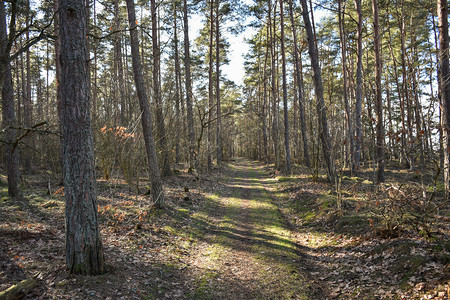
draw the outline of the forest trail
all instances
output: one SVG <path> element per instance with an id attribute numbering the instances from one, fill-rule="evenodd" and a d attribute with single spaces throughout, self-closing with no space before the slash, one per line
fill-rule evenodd
<path id="1" fill-rule="evenodd" d="M 208 191 L 207 196 L 208 202 L 195 218 L 201 218 L 206 222 L 202 224 L 203 233 L 198 244 L 191 250 L 192 255 L 190 264 L 193 269 L 197 278 L 196 287 L 192 294 L 194 298 L 253 299 L 265 298 L 274 299 L 302 299 L 309 298 L 311 291 L 306 274 L 305 267 L 296 245 L 292 242 L 291 233 L 284 219 L 275 203 L 276 180 L 263 173 L 262 165 L 243 159 L 238 159 L 233 163 L 228 165 L 216 180 L 220 183 L 220 187 L 213 191 Z"/>

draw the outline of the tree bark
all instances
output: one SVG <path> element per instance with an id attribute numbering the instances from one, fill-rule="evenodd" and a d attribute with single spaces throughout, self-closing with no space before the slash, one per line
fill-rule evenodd
<path id="1" fill-rule="evenodd" d="M 303 148 L 304 161 L 305 165 L 309 168 L 311 166 L 308 147 L 308 142 L 306 132 L 306 125 L 304 107 L 304 103 L 303 105 L 304 100 L 301 75 L 302 69 L 300 66 L 299 57 L 299 52 L 297 40 L 296 25 L 294 20 L 293 7 L 292 0 L 289 0 L 290 16 L 292 26 L 292 30 L 294 46 L 294 54 L 293 52 L 294 60 L 294 66 L 295 68 L 298 97 L 298 104 L 300 124 L 302 134 Z"/>
<path id="2" fill-rule="evenodd" d="M 164 194 L 158 163 L 155 144 L 152 129 L 152 121 L 148 99 L 147 91 L 145 87 L 139 50 L 139 42 L 135 12 L 134 0 L 127 0 L 126 2 L 127 6 L 130 32 L 130 38 L 132 62 L 134 77 L 141 113 L 141 120 L 143 129 L 144 141 L 149 165 L 150 177 L 152 183 L 151 194 L 156 207 L 164 207 Z"/>
<path id="3" fill-rule="evenodd" d="M 281 28 L 281 45 L 282 67 L 282 80 L 283 98 L 284 120 L 285 149 L 286 170 L 288 174 L 291 173 L 291 167 L 290 148 L 289 139 L 290 141 L 289 130 L 289 126 L 288 105 L 287 94 L 286 63 L 286 59 L 284 39 L 285 39 L 284 26 L 284 16 L 283 1 L 285 0 L 280 0 L 280 12 L 281 20 L 280 18 Z"/>
<path id="4" fill-rule="evenodd" d="M 4 3 L 3 1 L 0 5 L 0 86 L 2 94 L 2 129 L 5 130 L 5 134 L 6 150 L 5 155 L 7 167 L 8 187 L 8 195 L 11 197 L 17 197 L 21 196 L 20 183 L 19 156 L 18 148 L 14 146 L 17 136 L 17 132 L 15 128 L 17 126 L 17 122 L 15 114 L 14 95 L 10 60 L 11 38 L 8 37 L 6 21 L 6 13 Z M 14 1 L 10 18 L 14 19 L 17 5 Z M 13 21 L 11 21 L 12 27 L 10 24 L 10 37 L 14 37 L 15 33 Z"/>
<path id="5" fill-rule="evenodd" d="M 213 75 L 213 51 L 214 43 L 213 45 L 214 27 L 214 17 L 213 19 L 214 11 L 214 1 L 210 0 L 210 18 L 209 55 L 208 83 L 208 126 L 207 131 L 208 129 L 207 136 L 207 167 L 208 171 L 212 171 L 212 122 L 213 118 L 214 94 L 213 88 L 214 84 Z"/>
<path id="6" fill-rule="evenodd" d="M 181 88 L 179 79 L 181 75 L 180 74 L 180 65 L 178 47 L 178 31 L 177 26 L 178 28 L 176 2 L 175 0 L 173 9 L 174 15 L 174 46 L 175 82 L 175 98 L 176 120 L 176 125 L 175 123 L 177 129 L 181 128 L 182 125 L 180 121 L 182 117 L 181 115 L 180 108 L 181 93 L 180 90 Z M 180 160 L 180 135 L 176 133 L 175 142 L 175 163 L 179 164 Z"/>
<path id="7" fill-rule="evenodd" d="M 444 179 L 446 199 L 450 199 L 450 78 L 449 55 L 448 11 L 448 5 L 446 0 L 438 0 L 437 3 L 439 38 L 439 42 L 440 46 L 439 50 L 440 68 L 440 94 L 442 98 L 442 106 L 443 124 L 442 124 L 444 151 Z"/>
<path id="8" fill-rule="evenodd" d="M 102 243 L 98 227 L 97 210 L 97 198 L 93 139 L 90 118 L 87 64 L 86 33 L 86 12 L 83 0 L 60 0 L 60 18 L 61 56 L 61 84 L 63 119 L 63 148 L 64 158 L 63 165 L 66 206 L 66 264 L 70 273 L 95 275 L 104 273 L 105 269 Z"/>
<path id="9" fill-rule="evenodd" d="M 347 43 L 345 33 L 344 19 L 345 13 L 345 5 L 342 10 L 342 0 L 339 0 L 338 5 L 338 10 L 339 18 L 338 16 L 339 23 L 339 27 L 341 50 L 343 81 L 344 104 L 347 123 L 347 144 L 349 148 L 350 156 L 350 161 L 352 173 L 356 171 L 354 156 L 354 149 L 353 130 L 352 121 L 348 96 L 347 71 L 347 59 L 346 54 L 347 50 L 346 47 Z"/>
<path id="10" fill-rule="evenodd" d="M 383 111 L 382 95 L 381 86 L 381 72 L 382 68 L 380 44 L 379 27 L 378 0 L 372 0 L 372 6 L 374 18 L 374 45 L 375 65 L 376 89 L 375 102 L 376 124 L 376 149 L 377 171 L 377 180 L 379 183 L 385 181 L 384 174 L 384 167 L 385 163 L 384 150 L 384 138 Z"/>
<path id="11" fill-rule="evenodd" d="M 189 147 L 189 171 L 192 172 L 196 168 L 197 154 L 195 147 L 195 139 L 193 109 L 193 100 L 192 91 L 191 72 L 190 47 L 189 32 L 188 17 L 187 0 L 184 0 L 183 16 L 184 26 L 185 65 L 185 70 L 186 100 L 187 120 Z"/>
<path id="12" fill-rule="evenodd" d="M 361 120 L 362 112 L 362 97 L 363 99 L 362 90 L 363 85 L 362 74 L 362 61 L 363 57 L 362 46 L 362 37 L 363 21 L 361 9 L 361 0 L 355 0 L 355 7 L 358 18 L 357 23 L 357 60 L 356 81 L 355 122 L 355 155 L 354 162 L 357 171 L 360 165 L 361 159 L 362 126 Z"/>
<path id="13" fill-rule="evenodd" d="M 327 120 L 326 111 L 326 107 L 324 103 L 323 92 L 323 86 L 320 66 L 319 64 L 319 60 L 315 45 L 315 41 L 311 23 L 309 17 L 306 0 L 301 0 L 302 9 L 302 13 L 307 35 L 309 54 L 310 55 L 313 72 L 314 81 L 316 97 L 316 105 L 318 116 L 319 133 L 321 141 L 323 154 L 327 169 L 328 178 L 331 183 L 335 183 L 335 178 L 336 174 L 333 151 L 331 145 Z"/>
<path id="14" fill-rule="evenodd" d="M 151 8 L 152 36 L 152 42 L 153 64 L 152 76 L 153 82 L 153 96 L 156 106 L 156 121 L 157 125 L 158 139 L 162 156 L 162 176 L 167 176 L 171 174 L 170 168 L 169 153 L 167 145 L 166 133 L 165 129 L 164 118 L 163 114 L 161 93 L 160 70 L 160 51 L 158 37 L 159 36 L 158 31 L 157 13 L 156 4 L 156 0 L 151 0 Z"/>
<path id="15" fill-rule="evenodd" d="M 220 165 L 222 161 L 223 157 L 222 138 L 221 110 L 220 87 L 220 17 L 219 12 L 220 4 L 220 0 L 216 0 L 216 25 L 215 29 L 216 35 L 216 80 L 216 108 L 217 106 L 216 115 L 216 154 L 217 164 Z"/>

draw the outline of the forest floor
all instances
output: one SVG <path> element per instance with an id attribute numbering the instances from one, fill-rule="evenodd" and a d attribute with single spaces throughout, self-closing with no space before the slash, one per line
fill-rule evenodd
<path id="1" fill-rule="evenodd" d="M 37 287 L 26 296 L 30 299 L 382 299 L 448 299 L 450 286 L 450 254 L 448 206 L 413 219 L 422 226 L 411 227 L 408 222 L 412 217 L 402 210 L 412 203 L 407 199 L 416 199 L 417 189 L 401 184 L 398 189 L 383 191 L 360 177 L 344 177 L 338 190 L 320 177 L 312 178 L 306 170 L 296 169 L 296 175 L 282 176 L 269 167 L 253 161 L 238 159 L 207 175 L 196 175 L 183 172 L 165 179 L 167 206 L 164 210 L 153 210 L 149 197 L 131 190 L 124 181 L 118 179 L 98 180 L 100 223 L 108 272 L 100 277 L 67 275 L 64 262 L 64 204 L 63 189 L 57 187 L 51 176 L 28 176 L 23 199 L 6 198 L 6 188 L 2 177 L 0 209 L 0 291 L 39 272 Z M 391 181 L 400 180 L 397 173 L 387 171 Z M 336 210 L 337 199 L 343 199 L 342 210 Z M 145 190 L 149 182 L 140 182 L 141 190 Z M 429 207 L 422 203 L 421 208 L 426 212 Z M 390 223 L 389 233 L 383 228 Z"/>

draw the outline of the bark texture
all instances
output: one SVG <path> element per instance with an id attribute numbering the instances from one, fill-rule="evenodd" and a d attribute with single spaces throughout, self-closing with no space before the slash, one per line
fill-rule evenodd
<path id="1" fill-rule="evenodd" d="M 322 149 L 326 165 L 328 178 L 331 183 L 335 183 L 335 166 L 332 147 L 331 145 L 327 120 L 326 111 L 323 95 L 323 85 L 317 50 L 315 44 L 315 37 L 309 16 L 306 0 L 301 0 L 302 14 L 306 30 L 307 36 L 309 53 L 312 65 L 316 98 L 316 105 L 318 116 L 319 134 L 322 146 Z"/>
<path id="2" fill-rule="evenodd" d="M 437 3 L 439 35 L 439 39 L 440 47 L 439 51 L 440 65 L 440 76 L 441 92 L 443 111 L 442 115 L 443 122 L 442 126 L 444 147 L 444 178 L 446 197 L 449 200 L 450 190 L 450 78 L 449 55 L 448 11 L 448 5 L 446 0 L 438 0 Z"/>
<path id="3" fill-rule="evenodd" d="M 164 207 L 164 194 L 162 186 L 161 176 L 159 171 L 155 145 L 152 129 L 152 122 L 147 92 L 145 88 L 142 67 L 140 59 L 139 46 L 139 41 L 136 21 L 134 0 L 126 0 L 130 31 L 130 37 L 132 61 L 135 82 L 141 113 L 141 120 L 143 129 L 144 141 L 149 165 L 150 177 L 152 184 L 151 193 L 156 207 Z"/>
<path id="4" fill-rule="evenodd" d="M 94 161 L 94 148 L 90 117 L 87 63 L 86 38 L 86 12 L 83 0 L 60 0 L 60 26 L 61 48 L 60 58 L 61 66 L 61 84 L 63 127 L 63 161 L 64 183 L 66 206 L 66 262 L 69 272 L 77 274 L 87 274 L 91 275 L 104 273 L 105 269 L 102 243 L 98 227 L 96 181 Z"/>

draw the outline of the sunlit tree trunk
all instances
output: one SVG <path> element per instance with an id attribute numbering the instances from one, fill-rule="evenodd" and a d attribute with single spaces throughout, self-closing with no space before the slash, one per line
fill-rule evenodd
<path id="1" fill-rule="evenodd" d="M 284 16 L 283 1 L 285 0 L 280 0 L 280 12 L 281 20 L 280 18 L 281 30 L 281 44 L 282 66 L 282 80 L 283 98 L 284 120 L 285 149 L 286 171 L 291 174 L 291 168 L 290 147 L 289 142 L 290 138 L 289 133 L 289 126 L 288 105 L 287 94 L 286 63 L 286 59 L 284 39 L 285 39 L 284 26 Z"/>
<path id="2" fill-rule="evenodd" d="M 444 157 L 444 179 L 446 199 L 449 199 L 450 195 L 450 133 L 449 135 L 450 127 L 450 79 L 449 56 L 449 44 L 448 21 L 448 4 L 446 0 L 438 0 L 437 4 L 439 36 L 439 42 L 440 46 L 439 50 L 440 68 L 440 92 L 442 100 L 442 116 L 443 114 L 442 122 Z"/>
<path id="3" fill-rule="evenodd" d="M 355 0 L 355 7 L 357 15 L 357 64 L 356 77 L 355 110 L 355 165 L 358 170 L 361 160 L 361 152 L 362 130 L 361 115 L 362 117 L 362 97 L 363 99 L 362 90 L 363 85 L 362 70 L 362 61 L 363 57 L 362 48 L 362 37 L 363 21 L 361 9 L 361 0 Z"/>
<path id="4" fill-rule="evenodd" d="M 375 102 L 376 124 L 376 149 L 377 171 L 377 182 L 384 182 L 384 169 L 385 165 L 384 148 L 384 142 L 385 134 L 384 136 L 383 113 L 383 108 L 381 86 L 381 74 L 382 68 L 380 42 L 379 29 L 378 0 L 372 0 L 372 4 L 374 19 L 374 43 L 375 65 L 376 89 Z"/>
<path id="5" fill-rule="evenodd" d="M 339 27 L 341 50 L 342 67 L 343 77 L 343 82 L 344 104 L 347 123 L 347 141 L 348 147 L 350 151 L 350 161 L 352 173 L 356 171 L 356 167 L 354 161 L 354 147 L 353 130 L 351 114 L 348 96 L 347 69 L 347 59 L 346 55 L 347 51 L 347 43 L 344 24 L 345 8 L 346 7 L 342 8 L 342 0 L 339 0 L 338 5 L 338 10 L 339 18 L 338 16 L 339 23 Z"/>
<path id="6" fill-rule="evenodd" d="M 149 166 L 150 177 L 152 183 L 151 194 L 156 207 L 164 207 L 164 194 L 158 163 L 155 144 L 152 129 L 152 121 L 147 93 L 144 82 L 139 50 L 139 42 L 135 12 L 134 0 L 126 0 L 130 31 L 130 37 L 132 61 L 134 77 L 141 113 L 141 119 L 145 144 Z"/>
<path id="7" fill-rule="evenodd" d="M 214 84 L 213 75 L 213 53 L 214 43 L 213 39 L 214 31 L 214 0 L 209 0 L 210 10 L 210 18 L 209 55 L 208 83 L 209 84 L 208 89 L 208 126 L 207 131 L 208 129 L 207 136 L 207 165 L 208 171 L 212 171 L 212 122 L 213 118 L 214 94 L 213 88 Z"/>
<path id="8" fill-rule="evenodd" d="M 61 56 L 61 86 L 63 121 L 63 149 L 64 157 L 63 162 L 66 221 L 66 262 L 69 272 L 77 274 L 87 274 L 92 275 L 104 273 L 105 269 L 102 243 L 98 226 L 96 181 L 94 159 L 94 148 L 90 116 L 88 83 L 90 78 L 87 69 L 86 28 L 86 12 L 83 0 L 60 0 L 60 18 Z"/>
<path id="9" fill-rule="evenodd" d="M 292 30 L 294 45 L 294 54 L 293 52 L 294 59 L 294 63 L 296 79 L 298 98 L 298 102 L 300 125 L 302 134 L 303 148 L 304 162 L 307 167 L 311 166 L 310 162 L 308 146 L 308 141 L 306 133 L 306 127 L 304 107 L 304 99 L 302 86 L 301 69 L 299 59 L 299 52 L 297 38 L 296 24 L 294 19 L 293 8 L 292 0 L 289 0 L 289 5 L 290 17 L 292 26 Z"/>
<path id="10" fill-rule="evenodd" d="M 162 104 L 161 92 L 160 71 L 160 50 L 158 38 L 159 36 L 158 29 L 156 2 L 155 0 L 150 0 L 151 8 L 152 36 L 152 42 L 153 64 L 152 74 L 153 84 L 153 98 L 156 105 L 156 120 L 159 144 L 162 155 L 162 175 L 166 176 L 170 174 L 170 170 L 169 151 L 167 145 L 166 133 L 165 128 Z"/>
<path id="11" fill-rule="evenodd" d="M 310 19 L 309 18 L 308 9 L 306 0 L 301 0 L 302 9 L 302 13 L 307 35 L 309 54 L 310 55 L 313 72 L 314 81 L 316 98 L 316 106 L 318 115 L 319 133 L 322 145 L 322 149 L 327 169 L 328 178 L 331 183 L 335 183 L 335 167 L 333 151 L 331 144 L 326 113 L 326 108 L 323 95 L 323 86 L 320 65 L 317 51 L 316 51 L 314 35 Z"/>
<path id="12" fill-rule="evenodd" d="M 216 154 L 217 164 L 220 165 L 222 161 L 223 157 L 222 137 L 221 104 L 220 81 L 220 16 L 219 12 L 220 4 L 220 0 L 216 0 L 216 25 L 215 29 L 216 37 L 216 80 L 216 108 L 217 106 L 216 115 Z"/>
<path id="13" fill-rule="evenodd" d="M 186 96 L 187 123 L 188 130 L 189 150 L 189 171 L 193 171 L 196 167 L 197 153 L 195 147 L 195 139 L 193 109 L 193 101 L 192 90 L 191 73 L 190 46 L 189 34 L 188 15 L 187 0 L 184 0 L 183 14 L 184 28 L 184 40 L 185 52 L 184 56 L 185 60 L 185 74 Z"/>

